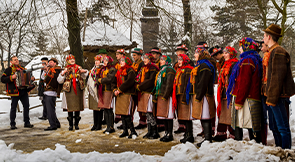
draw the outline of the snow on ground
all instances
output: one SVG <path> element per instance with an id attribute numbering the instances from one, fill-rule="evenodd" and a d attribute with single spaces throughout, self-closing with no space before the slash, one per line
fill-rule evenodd
<path id="1" fill-rule="evenodd" d="M 125 152 L 116 154 L 114 153 L 101 153 L 97 152 L 83 153 L 72 153 L 66 149 L 64 145 L 56 144 L 56 148 L 53 150 L 48 148 L 44 150 L 36 150 L 30 154 L 25 154 L 20 150 L 13 149 L 13 144 L 7 145 L 0 138 L 0 161 L 78 161 L 154 161 L 230 161 L 279 161 L 288 153 L 295 158 L 294 154 L 294 150 L 283 150 L 280 148 L 273 146 L 274 140 L 270 130 L 268 134 L 268 146 L 264 146 L 248 139 L 248 132 L 244 131 L 244 141 L 237 141 L 230 139 L 224 142 L 217 142 L 211 143 L 205 142 L 200 148 L 196 148 L 194 144 L 188 143 L 175 145 L 163 156 L 153 155 L 155 156 L 147 155 L 143 155 L 133 152 Z M 42 109 L 41 107 L 30 110 L 30 116 L 32 125 L 41 121 L 37 118 L 42 115 Z M 9 113 L 0 114 L 0 127 L 1 129 L 9 127 Z M 292 134 L 292 149 L 295 149 L 295 115 L 291 113 L 290 123 Z M 0 112 L 9 112 L 10 108 L 10 100 L 4 99 L 0 99 Z M 194 134 L 196 141 L 202 140 L 201 138 L 196 136 L 201 130 L 200 121 L 194 121 Z M 66 117 L 68 113 L 62 112 L 60 99 L 57 99 L 57 117 L 59 118 Z M 38 97 L 30 97 L 30 107 L 35 106 L 40 104 L 40 101 Z M 16 121 L 17 125 L 23 124 L 22 118 L 22 113 L 17 113 L 17 117 Z M 86 109 L 81 113 L 81 117 L 84 114 L 93 113 L 90 109 Z M 295 96 L 291 98 L 291 107 L 295 108 Z M 137 112 L 134 119 L 135 125 L 137 125 L 139 117 Z M 175 135 L 173 140 L 178 140 L 182 138 L 182 135 Z M 176 121 L 174 121 L 174 130 L 177 130 L 178 125 Z M 22 106 L 20 103 L 20 108 L 22 111 Z"/>

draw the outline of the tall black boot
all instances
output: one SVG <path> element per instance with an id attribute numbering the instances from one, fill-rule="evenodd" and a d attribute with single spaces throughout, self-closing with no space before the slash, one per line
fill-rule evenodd
<path id="1" fill-rule="evenodd" d="M 97 124 L 98 112 L 94 110 L 93 111 L 93 121 L 94 123 L 92 129 L 91 127 L 91 131 L 93 131 L 97 130 L 97 126 L 98 122 Z"/>
<path id="2" fill-rule="evenodd" d="M 102 125 L 106 125 L 107 124 L 106 120 L 105 113 L 104 109 L 99 110 L 101 111 L 102 115 Z"/>
<path id="3" fill-rule="evenodd" d="M 205 139 L 201 142 L 197 144 L 198 147 L 202 147 L 201 146 L 204 141 L 210 141 L 208 142 L 212 143 L 212 127 L 211 120 L 201 120 L 201 123 L 204 130 L 204 135 Z"/>
<path id="4" fill-rule="evenodd" d="M 253 130 L 252 129 L 248 129 L 249 137 L 250 140 L 254 139 L 256 142 L 257 143 L 258 143 L 262 142 L 261 133 L 261 131 L 253 132 Z"/>
<path id="5" fill-rule="evenodd" d="M 147 124 L 148 132 L 142 137 L 145 138 L 149 138 L 151 135 L 151 124 L 149 123 Z"/>
<path id="6" fill-rule="evenodd" d="M 109 131 L 110 130 L 109 125 L 110 125 L 109 122 L 109 118 L 108 120 L 109 117 L 107 108 L 106 110 L 105 108 L 103 112 L 104 116 L 104 119 L 106 122 L 107 127 L 103 133 L 105 133 Z"/>
<path id="7" fill-rule="evenodd" d="M 186 121 L 186 135 L 182 140 L 181 138 L 180 142 L 183 143 L 189 142 L 194 143 L 193 131 L 192 122 L 193 121 L 190 120 Z"/>
<path id="8" fill-rule="evenodd" d="M 133 122 L 131 116 L 129 115 L 130 116 L 126 116 L 125 118 L 127 125 L 127 126 L 130 130 L 131 132 L 129 136 L 127 137 L 130 139 L 131 139 L 133 135 L 139 136 L 138 135 L 135 130 Z"/>
<path id="9" fill-rule="evenodd" d="M 151 130 L 152 134 L 150 135 L 149 139 L 158 139 L 160 136 L 158 132 L 158 129 L 157 124 L 153 126 L 151 126 Z"/>
<path id="10" fill-rule="evenodd" d="M 243 140 L 243 129 L 242 128 L 236 127 L 234 131 L 235 133 L 235 140 L 239 141 Z"/>
<path id="11" fill-rule="evenodd" d="M 109 119 L 110 129 L 109 133 L 111 133 L 115 132 L 114 125 L 114 116 L 113 109 L 109 109 L 108 111 L 109 111 L 108 115 L 109 113 Z"/>
<path id="12" fill-rule="evenodd" d="M 102 123 L 103 115 L 103 111 L 97 111 L 97 125 L 96 130 L 101 130 L 102 128 Z"/>
<path id="13" fill-rule="evenodd" d="M 161 139 L 160 137 L 160 141 L 164 141 L 162 140 L 165 139 L 167 137 L 168 133 L 168 124 L 167 120 L 162 121 L 164 122 L 165 134 Z"/>
<path id="14" fill-rule="evenodd" d="M 68 112 L 68 117 L 67 117 L 69 124 L 69 130 L 72 131 L 73 129 L 73 112 Z"/>
<path id="15" fill-rule="evenodd" d="M 123 129 L 123 133 L 119 136 L 120 138 L 125 137 L 129 135 L 128 131 L 127 124 L 125 116 L 126 115 L 122 115 L 121 117 Z"/>
<path id="16" fill-rule="evenodd" d="M 167 127 L 168 125 L 167 132 L 168 132 L 166 136 L 162 141 L 164 142 L 168 142 L 173 141 L 173 120 L 171 119 L 167 120 L 166 119 Z"/>
<path id="17" fill-rule="evenodd" d="M 81 121 L 80 112 L 81 111 L 76 111 L 75 114 L 75 119 L 74 117 L 75 121 L 74 125 L 76 130 L 79 130 L 79 125 L 78 127 L 79 123 L 80 119 Z"/>

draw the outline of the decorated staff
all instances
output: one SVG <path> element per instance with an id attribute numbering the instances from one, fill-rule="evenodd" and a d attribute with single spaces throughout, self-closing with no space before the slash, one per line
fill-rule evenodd
<path id="1" fill-rule="evenodd" d="M 261 88 L 262 70 L 262 60 L 257 51 L 258 45 L 253 39 L 245 37 L 240 42 L 239 48 L 241 60 L 233 67 L 231 77 L 230 75 L 228 88 L 226 93 L 228 107 L 231 101 L 232 103 L 232 118 L 231 125 L 234 130 L 235 128 L 235 140 L 243 140 L 243 128 L 248 128 L 250 140 L 255 139 L 257 143 L 261 143 L 260 129 L 261 131 L 261 115 L 262 111 L 261 96 L 260 92 Z"/>
<path id="2" fill-rule="evenodd" d="M 63 91 L 65 92 L 63 98 L 63 103 L 62 107 L 66 108 L 68 112 L 68 116 L 67 118 L 69 122 L 69 130 L 73 130 L 73 126 L 74 124 L 76 130 L 80 130 L 78 124 L 81 119 L 80 115 L 80 111 L 84 111 L 84 92 L 85 86 L 84 81 L 86 78 L 88 74 L 88 70 L 82 69 L 82 67 L 76 64 L 75 61 L 75 57 L 71 54 L 66 58 L 67 64 L 67 65 L 64 70 L 60 73 L 57 79 L 60 84 L 63 84 Z M 73 116 L 73 111 L 75 114 L 75 116 Z M 75 119 L 75 123 L 73 123 L 74 118 Z"/>
<path id="3" fill-rule="evenodd" d="M 113 60 L 110 56 L 106 56 L 103 61 L 103 67 L 99 70 L 98 77 L 99 77 L 98 82 L 99 83 L 98 90 L 98 99 L 99 97 L 98 104 L 98 108 L 100 109 L 104 109 L 106 124 L 107 122 L 107 127 L 105 131 L 102 133 L 111 133 L 115 132 L 114 126 L 114 122 L 113 103 L 114 105 L 113 91 L 115 87 L 112 83 L 115 83 L 115 76 L 117 71 L 113 65 L 112 64 Z"/>
<path id="4" fill-rule="evenodd" d="M 102 112 L 100 108 L 98 108 L 98 81 L 99 77 L 98 74 L 101 68 L 100 62 L 101 63 L 103 58 L 101 55 L 97 55 L 94 57 L 95 63 L 94 67 L 90 70 L 87 86 L 89 93 L 90 94 L 88 98 L 89 109 L 93 110 L 93 120 L 94 124 L 92 128 L 91 127 L 91 131 L 94 131 L 101 130 L 102 121 L 103 115 L 103 110 Z"/>
<path id="5" fill-rule="evenodd" d="M 234 131 L 231 127 L 231 110 L 228 106 L 227 108 L 226 92 L 229 82 L 229 78 L 232 72 L 232 68 L 238 61 L 237 57 L 236 59 L 237 52 L 233 47 L 229 46 L 227 46 L 223 51 L 224 64 L 223 65 L 220 70 L 218 80 L 217 100 L 218 104 L 217 109 L 217 115 L 219 119 L 218 122 L 217 129 L 217 133 L 215 137 L 212 139 L 215 141 L 223 141 L 230 137 L 234 139 Z M 227 136 L 227 130 L 230 132 L 229 136 Z"/>
<path id="6" fill-rule="evenodd" d="M 176 72 L 170 65 L 171 63 L 171 58 L 168 56 L 164 55 L 160 57 L 160 66 L 161 70 L 158 73 L 155 80 L 155 88 L 154 101 L 157 102 L 157 112 L 156 114 L 158 119 L 163 119 L 165 127 L 165 134 L 161 139 L 160 137 L 160 141 L 167 142 L 172 141 L 173 139 L 173 132 L 172 134 L 173 128 L 173 124 L 174 112 L 172 108 L 172 98 L 173 84 Z"/>
<path id="7" fill-rule="evenodd" d="M 121 115 L 122 122 L 123 126 L 123 133 L 118 137 L 124 137 L 128 136 L 128 138 L 132 138 L 133 135 L 137 136 L 137 134 L 134 127 L 132 119 L 132 109 L 134 109 L 134 103 L 131 95 L 134 95 L 136 91 L 135 86 L 135 77 L 136 77 L 134 69 L 131 67 L 132 63 L 130 59 L 129 58 L 125 56 L 121 58 L 120 63 L 121 68 L 117 72 L 116 76 L 117 80 L 117 88 L 113 90 L 116 97 L 117 95 L 116 102 L 116 106 L 115 111 L 116 115 Z M 129 136 L 128 129 L 129 128 L 131 132 Z"/>
<path id="8" fill-rule="evenodd" d="M 156 75 L 159 70 L 159 68 L 153 63 L 154 59 L 152 55 L 153 54 L 147 53 L 144 56 L 144 65 L 139 72 L 136 78 L 136 82 L 138 83 L 136 87 L 139 92 L 138 95 L 138 112 L 146 113 L 147 117 L 148 129 L 148 133 L 142 137 L 145 138 L 155 139 L 159 138 L 159 134 L 158 133 L 156 119 L 153 113 L 154 113 L 154 105 L 152 101 L 152 92 L 154 88 L 155 79 Z"/>
<path id="9" fill-rule="evenodd" d="M 173 110 L 174 112 L 177 108 L 177 114 L 178 120 L 182 120 L 184 121 L 186 126 L 186 130 L 184 138 L 179 141 L 182 143 L 186 143 L 187 141 L 193 143 L 194 141 L 193 133 L 192 120 L 190 107 L 186 101 L 186 90 L 187 84 L 189 80 L 190 74 L 193 67 L 189 64 L 190 60 L 188 56 L 184 54 L 180 54 L 178 57 L 178 66 L 176 73 L 175 79 L 173 85 L 172 102 L 173 106 Z"/>

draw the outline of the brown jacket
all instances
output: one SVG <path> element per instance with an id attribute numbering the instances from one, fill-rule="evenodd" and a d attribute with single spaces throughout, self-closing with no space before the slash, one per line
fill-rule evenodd
<path id="1" fill-rule="evenodd" d="M 190 74 L 192 70 L 190 68 L 186 68 L 185 70 L 184 68 L 184 73 L 182 73 L 179 79 L 180 79 L 180 81 L 181 85 L 177 86 L 176 89 L 177 90 L 176 93 L 177 97 L 180 97 L 180 100 L 182 104 L 187 104 L 186 101 L 186 89 L 190 76 Z"/>
<path id="2" fill-rule="evenodd" d="M 166 73 L 160 88 L 158 92 L 154 92 L 157 93 L 158 93 L 159 96 L 163 96 L 163 97 L 165 100 L 170 99 L 168 98 L 172 96 L 173 88 L 173 84 L 175 77 L 176 72 L 175 71 L 174 69 L 170 67 L 165 67 L 167 68 Z"/>
<path id="3" fill-rule="evenodd" d="M 271 50 L 268 66 L 267 78 L 267 82 L 265 86 L 264 84 L 262 89 L 263 93 L 267 98 L 266 103 L 269 105 L 274 106 L 277 104 L 278 100 L 280 97 L 284 98 L 288 98 L 293 95 L 295 94 L 295 86 L 292 75 L 290 64 L 290 56 L 286 50 L 280 46 L 277 46 L 275 49 L 273 45 L 269 50 L 270 52 Z"/>
<path id="4" fill-rule="evenodd" d="M 138 90 L 142 91 L 140 92 L 152 93 L 153 90 L 155 86 L 154 84 L 155 82 L 156 75 L 158 71 L 156 67 L 152 66 L 151 66 L 148 72 L 145 73 L 145 77 L 143 82 L 138 85 L 137 86 Z"/>
<path id="5" fill-rule="evenodd" d="M 50 71 L 49 72 L 44 80 L 44 83 L 46 83 L 46 86 L 44 87 L 44 91 L 53 91 L 57 92 L 57 95 L 59 98 L 60 94 L 60 93 L 62 89 L 62 84 L 59 84 L 57 80 L 57 79 L 59 75 L 59 74 L 62 70 L 60 66 L 56 66 L 55 68 L 54 66 L 54 72 Z"/>
<path id="6" fill-rule="evenodd" d="M 127 75 L 123 77 L 123 83 L 113 91 L 118 90 L 122 93 L 126 94 L 130 94 L 134 95 L 136 91 L 135 86 L 135 76 L 136 78 L 135 71 L 132 69 L 134 68 L 131 68 L 127 69 Z"/>

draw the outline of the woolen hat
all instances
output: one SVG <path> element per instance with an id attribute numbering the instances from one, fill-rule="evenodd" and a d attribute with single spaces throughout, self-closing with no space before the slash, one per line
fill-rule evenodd
<path id="1" fill-rule="evenodd" d="M 278 37 L 282 37 L 281 32 L 281 27 L 277 25 L 273 24 L 271 24 L 267 29 L 263 30 L 265 32 L 273 35 Z"/>
<path id="2" fill-rule="evenodd" d="M 108 54 L 108 52 L 104 49 L 99 49 L 98 55 L 99 54 Z"/>

